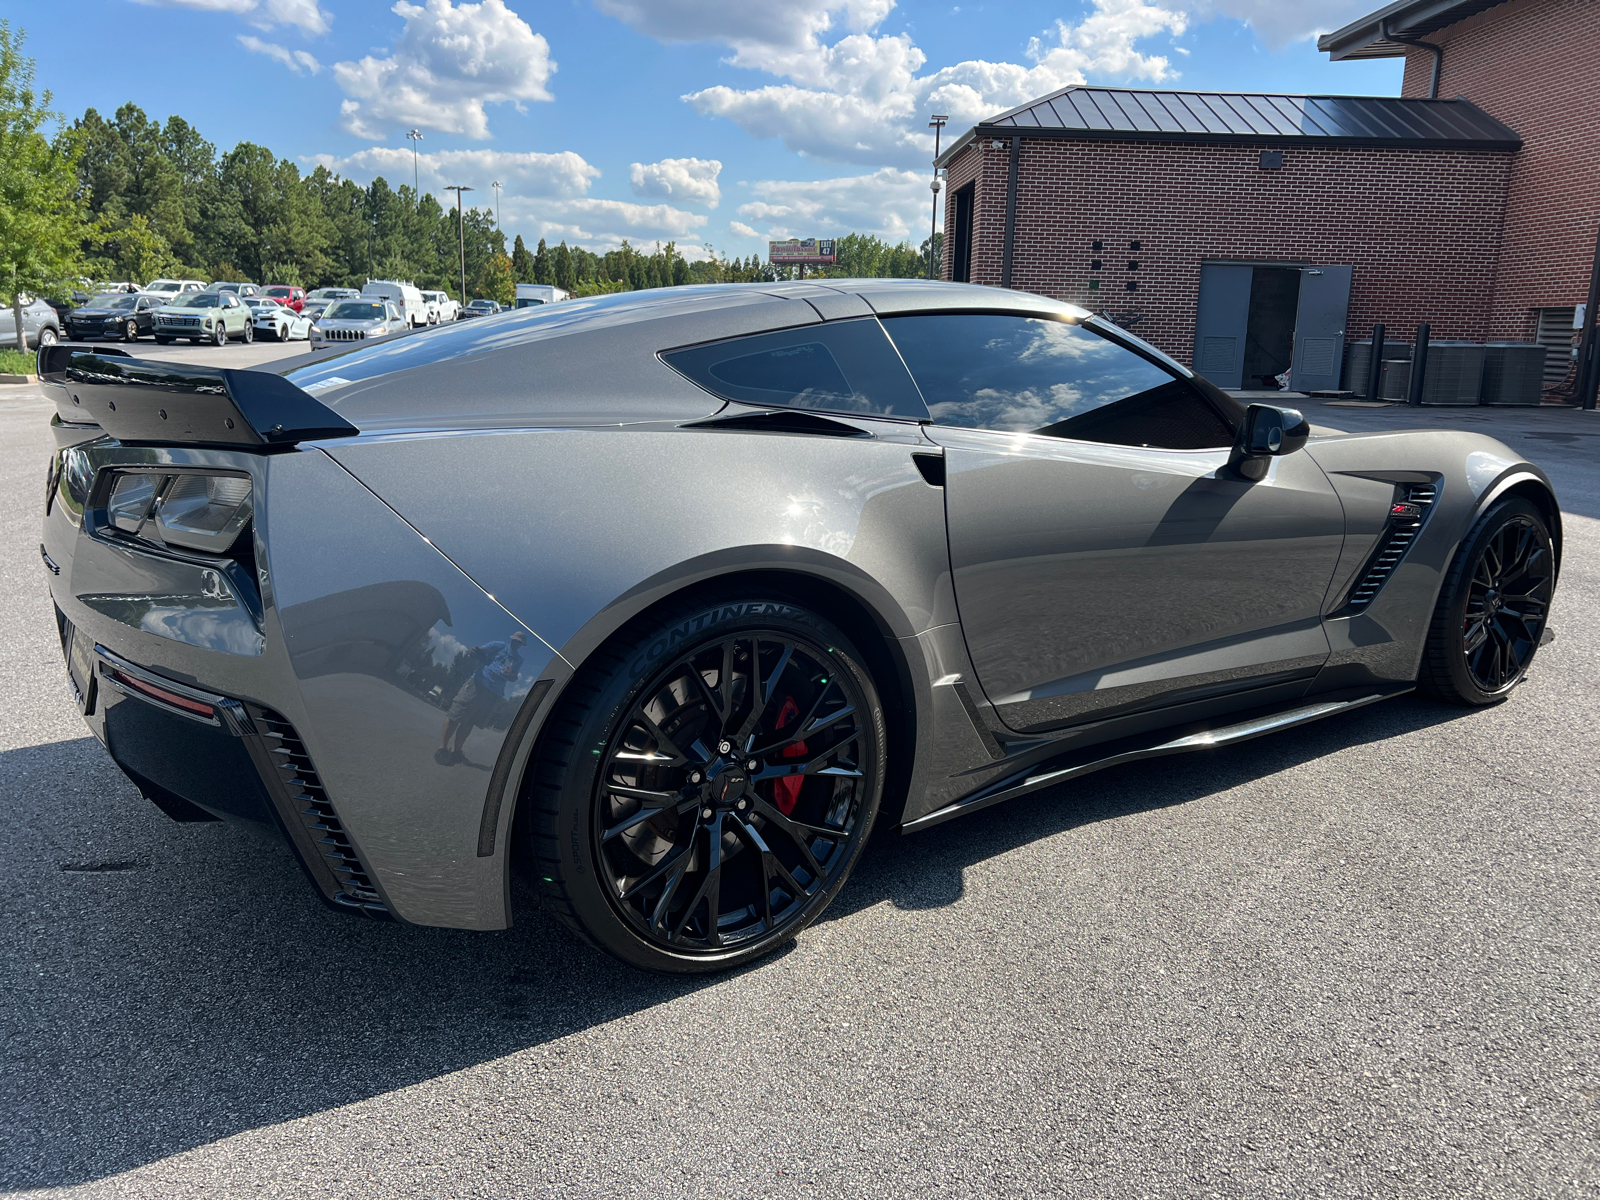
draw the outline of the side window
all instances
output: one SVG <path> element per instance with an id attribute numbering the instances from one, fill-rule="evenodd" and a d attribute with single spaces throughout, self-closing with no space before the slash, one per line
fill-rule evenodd
<path id="1" fill-rule="evenodd" d="M 921 390 L 935 423 L 977 429 L 1029 433 L 1119 445 L 1196 449 L 1230 446 L 1235 436 L 1231 424 L 1193 384 L 1116 342 L 1075 323 L 999 314 L 932 314 L 884 318 L 884 324 Z"/>
<path id="2" fill-rule="evenodd" d="M 715 395 L 746 404 L 843 412 L 858 415 L 925 421 L 929 414 L 896 351 L 876 318 L 865 318 L 750 336 L 662 353 L 663 361 Z"/>

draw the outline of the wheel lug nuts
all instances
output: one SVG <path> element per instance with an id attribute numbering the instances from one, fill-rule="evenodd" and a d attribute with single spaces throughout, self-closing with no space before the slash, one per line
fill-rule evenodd
<path id="1" fill-rule="evenodd" d="M 729 752 L 732 747 L 730 742 L 726 740 L 721 740 L 718 745 L 718 752 L 725 754 Z"/>
<path id="2" fill-rule="evenodd" d="M 745 799 L 740 799 L 735 806 L 742 811 L 747 807 L 748 803 Z"/>
<path id="3" fill-rule="evenodd" d="M 749 771 L 755 771 L 758 769 L 759 765 L 758 761 L 753 758 L 747 761 L 746 766 Z"/>
<path id="4" fill-rule="evenodd" d="M 711 819 L 714 814 L 714 810 L 708 807 L 702 810 L 702 817 L 707 820 Z"/>
<path id="5" fill-rule="evenodd" d="M 690 774 L 689 781 L 692 784 L 699 784 L 702 780 L 702 776 L 700 772 L 696 771 Z"/>

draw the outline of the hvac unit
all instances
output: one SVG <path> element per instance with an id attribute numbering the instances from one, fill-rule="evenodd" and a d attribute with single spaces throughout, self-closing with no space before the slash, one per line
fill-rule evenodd
<path id="1" fill-rule="evenodd" d="M 1343 376 L 1343 388 L 1364 397 L 1368 387 L 1372 345 L 1371 339 L 1346 343 Z M 1396 361 L 1409 362 L 1413 350 L 1409 344 L 1385 340 L 1383 354 L 1385 362 Z M 1392 386 L 1385 386 L 1386 380 L 1380 379 L 1379 391 L 1381 399 Z M 1404 397 L 1405 384 L 1401 382 L 1399 386 Z"/>
<path id="2" fill-rule="evenodd" d="M 1485 348 L 1480 344 L 1464 341 L 1440 340 L 1429 345 L 1421 405 L 1462 406 L 1479 404 L 1484 374 Z"/>
<path id="3" fill-rule="evenodd" d="M 1546 347 L 1536 343 L 1495 342 L 1485 345 L 1482 393 L 1482 403 L 1489 405 L 1518 406 L 1536 406 L 1541 403 Z"/>

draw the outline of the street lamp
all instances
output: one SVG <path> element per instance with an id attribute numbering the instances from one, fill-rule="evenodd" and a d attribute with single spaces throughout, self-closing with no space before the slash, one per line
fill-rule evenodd
<path id="1" fill-rule="evenodd" d="M 495 192 L 495 205 L 496 225 L 497 229 L 500 228 L 500 191 L 503 185 L 498 181 L 494 181 L 491 185 Z"/>
<path id="2" fill-rule="evenodd" d="M 464 216 L 462 206 L 462 195 L 465 191 L 476 190 L 470 186 L 458 185 L 452 185 L 442 189 L 453 191 L 457 194 L 458 208 L 458 239 L 460 258 L 460 278 L 461 302 L 464 306 L 467 300 L 464 255 Z"/>
<path id="3" fill-rule="evenodd" d="M 933 194 L 930 228 L 928 276 L 931 281 L 934 277 L 934 251 L 937 228 L 938 200 L 942 184 L 939 178 L 938 156 L 942 129 L 949 119 L 948 115 L 934 114 L 928 125 L 935 129 L 934 177 L 930 185 Z"/>
<path id="4" fill-rule="evenodd" d="M 414 186 L 419 196 L 420 190 L 417 145 L 424 136 L 420 130 L 413 128 L 407 132 L 406 137 L 413 142 L 414 166 Z"/>

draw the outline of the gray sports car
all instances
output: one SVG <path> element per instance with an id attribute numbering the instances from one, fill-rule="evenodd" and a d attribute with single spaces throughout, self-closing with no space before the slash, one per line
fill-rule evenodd
<path id="1" fill-rule="evenodd" d="M 1120 762 L 1237 742 L 1414 690 L 1468 706 L 1499 702 L 1524 676 L 1544 635 L 1560 552 L 1560 513 L 1547 476 L 1500 442 L 1465 432 L 1342 433 L 1310 427 L 1298 411 L 1239 402 L 1124 331 L 1069 305 L 1008 290 L 891 280 L 676 288 L 584 299 L 391 337 L 253 370 L 156 363 L 110 349 L 58 346 L 40 353 L 59 405 L 42 543 L 72 689 L 92 730 L 143 794 L 177 820 L 257 820 L 282 830 L 320 894 L 340 909 L 427 925 L 496 930 L 510 923 L 510 869 L 528 868 L 550 907 L 596 944 L 636 966 L 689 973 L 746 961 L 792 938 L 838 894 L 874 826 L 913 832 Z"/>

